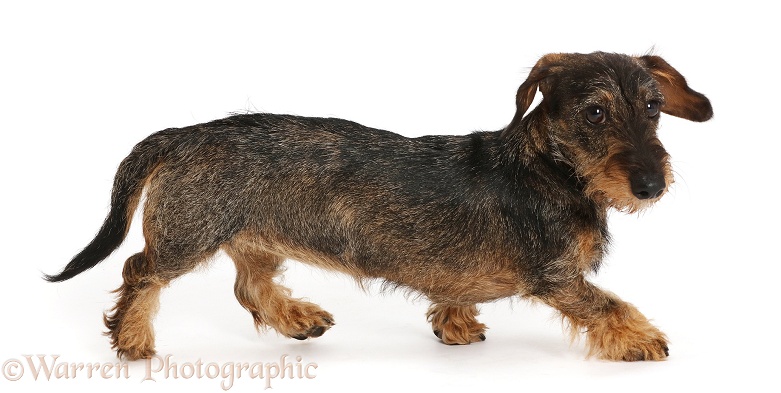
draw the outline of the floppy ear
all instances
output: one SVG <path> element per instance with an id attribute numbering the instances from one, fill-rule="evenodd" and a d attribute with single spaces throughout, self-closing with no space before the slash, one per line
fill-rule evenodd
<path id="1" fill-rule="evenodd" d="M 563 55 L 559 54 L 549 54 L 544 56 L 535 64 L 527 78 L 521 85 L 518 90 L 516 97 L 516 112 L 510 124 L 505 128 L 505 132 L 515 129 L 520 123 L 524 115 L 529 108 L 533 100 L 540 83 L 554 72 L 555 65 L 559 62 Z"/>
<path id="2" fill-rule="evenodd" d="M 658 84 L 662 94 L 665 98 L 665 102 L 661 109 L 665 113 L 688 120 L 700 122 L 708 120 L 714 115 L 710 101 L 704 95 L 689 88 L 684 77 L 664 60 L 658 56 L 647 55 L 638 58 Z"/>

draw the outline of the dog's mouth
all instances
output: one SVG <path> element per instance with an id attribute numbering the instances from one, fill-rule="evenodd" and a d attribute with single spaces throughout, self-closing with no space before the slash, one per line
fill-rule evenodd
<path id="1" fill-rule="evenodd" d="M 643 211 L 653 206 L 665 194 L 665 190 L 661 190 L 655 197 L 644 198 L 642 199 L 636 196 L 621 196 L 613 197 L 606 195 L 603 200 L 607 208 L 610 207 L 618 211 L 631 214 Z"/>
<path id="2" fill-rule="evenodd" d="M 649 208 L 664 196 L 673 182 L 673 177 L 669 171 L 658 173 L 645 173 L 630 175 L 617 173 L 618 171 L 601 172 L 591 178 L 586 189 L 586 193 L 599 204 L 607 208 L 609 207 L 627 213 L 635 213 Z"/>

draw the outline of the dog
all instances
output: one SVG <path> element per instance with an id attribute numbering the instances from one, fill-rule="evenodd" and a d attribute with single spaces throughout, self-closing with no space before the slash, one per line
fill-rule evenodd
<path id="1" fill-rule="evenodd" d="M 155 352 L 152 318 L 157 309 L 161 289 L 222 250 L 236 263 L 235 295 L 242 306 L 250 312 L 258 329 L 271 327 L 286 337 L 302 340 L 320 336 L 335 324 L 333 316 L 312 303 L 290 297 L 290 290 L 274 281 L 285 258 L 350 275 L 361 282 L 378 278 L 390 286 L 419 293 L 432 302 L 427 315 L 436 336 L 445 344 L 469 344 L 485 340 L 485 325 L 477 321 L 477 304 L 515 296 L 541 302 L 558 310 L 574 336 L 585 335 L 588 355 L 611 360 L 661 360 L 669 356 L 667 337 L 630 304 L 587 281 L 584 275 L 597 271 L 608 246 L 607 210 L 635 212 L 649 207 L 666 193 L 673 181 L 669 157 L 656 134 L 660 112 L 697 122 L 709 120 L 713 113 L 709 99 L 689 87 L 684 77 L 661 57 L 596 52 L 589 54 L 548 54 L 539 59 L 517 91 L 515 116 L 503 130 L 458 136 L 428 136 L 410 138 L 340 119 L 267 114 L 244 114 L 188 127 L 162 130 L 141 141 L 120 164 L 113 184 L 110 212 L 96 237 L 58 274 L 43 277 L 52 282 L 67 280 L 102 262 L 123 242 L 144 190 L 143 232 L 146 247 L 125 262 L 116 305 L 104 317 L 112 347 L 122 359 L 150 358 Z M 537 89 L 544 98 L 527 115 Z"/>

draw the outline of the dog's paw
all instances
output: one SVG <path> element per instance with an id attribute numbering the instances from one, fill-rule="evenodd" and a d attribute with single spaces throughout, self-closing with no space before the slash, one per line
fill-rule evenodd
<path id="1" fill-rule="evenodd" d="M 277 330 L 284 335 L 299 340 L 303 340 L 310 338 L 320 337 L 335 324 L 333 316 L 316 305 L 308 302 L 297 302 L 288 309 L 284 323 L 277 327 Z"/>
<path id="2" fill-rule="evenodd" d="M 463 345 L 470 344 L 474 342 L 481 342 L 486 340 L 486 337 L 483 331 L 476 332 L 467 336 L 463 335 L 453 334 L 447 332 L 446 331 L 444 335 L 441 330 L 434 330 L 433 332 L 435 336 L 439 338 L 444 343 L 448 345 Z"/>
<path id="3" fill-rule="evenodd" d="M 320 321 L 313 325 L 304 333 L 295 335 L 290 337 L 299 340 L 304 340 L 308 338 L 314 338 L 322 336 L 326 330 L 330 329 L 334 324 L 333 320 L 327 317 L 323 317 Z"/>
<path id="4" fill-rule="evenodd" d="M 430 307 L 427 316 L 432 325 L 434 333 L 444 344 L 453 345 L 465 345 L 486 340 L 485 331 L 487 327 L 475 319 L 478 312 L 476 306 L 451 306 L 435 304 Z"/>
<path id="5" fill-rule="evenodd" d="M 658 360 L 662 360 L 669 356 L 669 351 L 667 343 L 663 338 L 657 338 L 648 342 L 640 343 L 624 350 L 620 359 L 616 359 L 614 360 L 633 361 Z M 616 357 L 619 353 L 615 353 Z"/>
<path id="6" fill-rule="evenodd" d="M 659 330 L 648 322 L 649 321 L 633 307 L 628 306 L 621 312 L 615 312 L 601 324 L 590 327 L 587 333 L 590 356 L 596 354 L 600 358 L 608 360 L 627 361 L 663 360 L 669 356 L 668 341 L 665 335 Z"/>

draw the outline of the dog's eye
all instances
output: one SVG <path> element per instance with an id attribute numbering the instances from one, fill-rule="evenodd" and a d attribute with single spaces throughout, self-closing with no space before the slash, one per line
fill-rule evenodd
<path id="1" fill-rule="evenodd" d="M 655 117 L 659 114 L 661 105 L 659 101 L 653 100 L 649 101 L 646 105 L 646 110 L 647 116 L 651 118 Z"/>
<path id="2" fill-rule="evenodd" d="M 588 122 L 595 124 L 599 124 L 603 123 L 606 119 L 606 114 L 605 110 L 601 107 L 597 106 L 591 106 L 585 110 L 585 116 Z"/>

